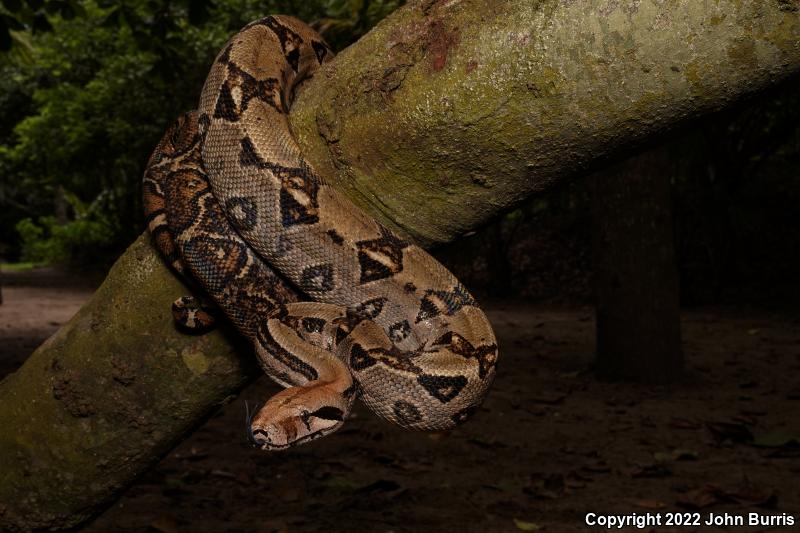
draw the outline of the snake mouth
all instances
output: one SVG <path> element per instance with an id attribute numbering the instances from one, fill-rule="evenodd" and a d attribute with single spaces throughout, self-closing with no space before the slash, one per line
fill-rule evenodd
<path id="1" fill-rule="evenodd" d="M 312 441 L 325 435 L 327 433 L 319 432 L 313 433 L 284 444 L 273 443 L 266 430 L 260 429 L 256 429 L 248 433 L 250 442 L 257 448 L 266 451 L 277 451 L 289 449 L 303 443 Z"/>
<path id="2" fill-rule="evenodd" d="M 271 450 L 284 449 L 288 448 L 291 444 L 281 445 L 272 443 L 267 431 L 260 429 L 256 429 L 248 432 L 249 439 L 254 447 L 264 450 Z"/>
<path id="3" fill-rule="evenodd" d="M 257 421 L 247 428 L 248 438 L 254 446 L 264 450 L 281 450 L 319 438 L 339 429 L 344 422 L 345 412 L 334 406 L 324 406 L 312 412 L 304 410 L 296 417 L 286 417 L 269 422 Z M 247 418 L 249 423 L 250 417 L 248 412 Z"/>

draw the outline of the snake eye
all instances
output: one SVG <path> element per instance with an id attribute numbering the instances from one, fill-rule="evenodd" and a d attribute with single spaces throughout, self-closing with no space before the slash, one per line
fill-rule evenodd
<path id="1" fill-rule="evenodd" d="M 342 410 L 338 408 L 331 406 L 325 406 L 315 411 L 309 415 L 318 418 L 326 420 L 339 421 L 344 421 L 344 414 Z"/>
<path id="2" fill-rule="evenodd" d="M 314 417 L 322 420 L 337 421 L 343 421 L 344 417 L 344 413 L 341 409 L 331 406 L 325 406 L 313 412 L 309 412 L 308 410 L 303 410 L 299 415 L 300 418 L 306 426 L 308 426 L 310 418 Z"/>

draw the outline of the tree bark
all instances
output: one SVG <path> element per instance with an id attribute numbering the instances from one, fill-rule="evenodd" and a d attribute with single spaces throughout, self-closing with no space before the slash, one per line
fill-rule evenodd
<path id="1" fill-rule="evenodd" d="M 254 357 L 242 356 L 235 348 L 237 337 L 227 327 L 203 336 L 184 335 L 175 330 L 170 311 L 171 300 L 188 292 L 164 265 L 150 244 L 149 235 L 142 235 L 117 262 L 89 302 L 52 337 L 36 350 L 19 370 L 0 382 L 0 530 L 21 531 L 39 528 L 60 529 L 71 527 L 97 514 L 139 474 L 151 466 L 216 409 L 260 373 Z"/>
<path id="2" fill-rule="evenodd" d="M 693 0 L 649 1 L 477 0 L 445 1 L 425 0 L 398 11 L 337 57 L 320 76 L 326 82 L 312 84 L 293 106 L 292 123 L 307 156 L 322 175 L 329 176 L 360 205 L 397 230 L 427 244 L 449 242 L 553 183 L 693 116 L 718 109 L 798 71 L 800 60 L 800 17 L 797 0 Z"/>
<path id="3" fill-rule="evenodd" d="M 594 233 L 593 247 L 596 303 L 596 369 L 599 376 L 614 380 L 621 379 L 647 383 L 668 383 L 679 379 L 683 370 L 680 329 L 678 274 L 675 254 L 670 187 L 673 166 L 668 146 L 660 146 L 643 152 L 593 175 Z"/>
<path id="4" fill-rule="evenodd" d="M 522 199 L 608 155 L 690 117 L 716 108 L 800 70 L 800 17 L 792 0 L 761 2 L 676 0 L 669 2 L 567 2 L 552 0 L 425 1 L 401 8 L 309 82 L 292 111 L 293 128 L 310 160 L 371 214 L 423 244 L 444 243 L 480 225 Z M 258 372 L 248 349 L 238 354 L 224 331 L 194 338 L 174 331 L 168 309 L 172 300 L 186 291 L 171 276 L 142 237 L 120 259 L 92 300 L 0 387 L 0 526 L 12 530 L 69 528 L 98 513 L 119 492 Z"/>

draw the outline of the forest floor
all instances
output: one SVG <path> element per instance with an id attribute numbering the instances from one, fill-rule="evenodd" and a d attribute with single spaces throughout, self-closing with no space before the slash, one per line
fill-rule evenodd
<path id="1" fill-rule="evenodd" d="M 685 311 L 682 327 L 688 372 L 684 381 L 671 387 L 599 382 L 592 373 L 593 309 L 496 302 L 486 305 L 501 344 L 501 362 L 493 390 L 479 413 L 467 424 L 447 434 L 428 435 L 401 431 L 359 407 L 340 433 L 284 453 L 263 453 L 248 446 L 244 430 L 244 400 L 258 404 L 277 390 L 267 379 L 258 380 L 142 477 L 84 532 L 263 532 L 278 531 L 409 532 L 426 531 L 491 532 L 540 531 L 563 533 L 606 530 L 585 525 L 586 514 L 660 516 L 664 525 L 670 512 L 685 520 L 705 522 L 711 515 L 732 520 L 753 513 L 772 524 L 753 527 L 681 526 L 625 527 L 621 531 L 685 532 L 698 531 L 793 531 L 800 520 L 800 315 L 731 307 Z M 93 282 L 79 283 L 54 271 L 5 274 L 0 319 L 0 376 L 14 370 L 36 346 L 57 329 L 91 295 Z"/>

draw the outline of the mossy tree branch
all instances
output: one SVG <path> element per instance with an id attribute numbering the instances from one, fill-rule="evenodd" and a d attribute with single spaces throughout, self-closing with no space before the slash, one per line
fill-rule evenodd
<path id="1" fill-rule="evenodd" d="M 550 184 L 690 118 L 720 108 L 789 76 L 800 68 L 800 4 L 796 0 L 642 1 L 484 0 L 438 1 L 426 0 L 399 11 L 345 51 L 324 72 L 325 83 L 313 83 L 294 106 L 291 121 L 308 157 L 323 176 L 330 176 L 363 207 L 379 215 L 383 221 L 427 244 L 449 242 Z"/>
<path id="2" fill-rule="evenodd" d="M 306 86 L 293 111 L 293 127 L 312 162 L 368 211 L 425 244 L 450 241 L 553 182 L 693 116 L 719 108 L 800 70 L 800 17 L 795 0 L 762 1 L 581 2 L 514 0 L 422 1 L 404 7 L 343 54 Z M 185 292 L 142 237 L 124 254 L 90 302 L 0 387 L 0 527 L 15 530 L 68 528 L 91 517 L 229 397 L 259 374 L 249 350 L 233 348 L 235 335 L 218 332 L 196 338 L 175 331 L 168 311 L 171 300 Z"/>
<path id="3" fill-rule="evenodd" d="M 164 455 L 217 407 L 260 373 L 254 359 L 235 349 L 236 335 L 224 328 L 203 336 L 184 335 L 174 330 L 169 303 L 187 291 L 163 264 L 145 233 L 120 258 L 89 302 L 65 325 L 32 354 L 23 366 L 0 383 L 0 513 L 0 530 L 61 529 L 73 526 L 97 514 L 138 475 Z"/>

